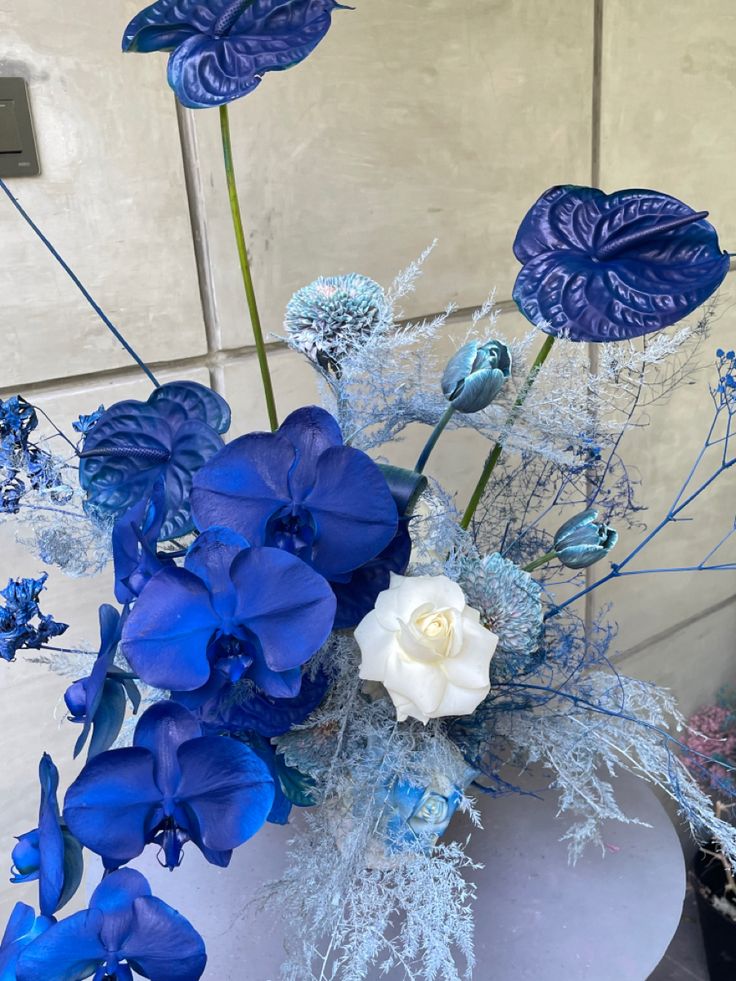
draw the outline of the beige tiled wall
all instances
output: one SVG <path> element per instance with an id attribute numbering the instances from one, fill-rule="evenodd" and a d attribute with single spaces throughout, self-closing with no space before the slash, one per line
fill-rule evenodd
<path id="1" fill-rule="evenodd" d="M 670 0 L 666 5 L 612 0 L 361 0 L 356 11 L 338 12 L 328 38 L 304 65 L 267 78 L 256 94 L 231 107 L 236 159 L 265 330 L 277 334 L 289 294 L 318 275 L 360 270 L 386 284 L 436 236 L 440 242 L 417 292 L 405 301 L 407 316 L 434 313 L 452 299 L 462 308 L 476 306 L 495 285 L 499 301 L 509 301 L 515 266 L 510 247 L 520 216 L 544 188 L 557 182 L 662 188 L 712 212 L 726 246 L 736 250 L 736 193 L 733 189 L 736 17 L 731 0 Z M 234 433 L 265 426 L 266 419 L 237 268 L 221 166 L 217 112 L 177 113 L 165 80 L 164 56 L 120 56 L 119 35 L 138 2 L 7 0 L 0 4 L 0 72 L 29 78 L 43 169 L 41 179 L 12 181 L 13 189 L 114 319 L 164 379 L 183 375 L 213 382 L 234 406 Z M 145 381 L 3 198 L 0 202 L 0 397 L 20 389 L 64 422 L 103 403 L 147 390 Z M 689 710 L 724 680 L 735 680 L 736 583 L 732 575 L 664 578 L 644 592 L 640 578 L 616 583 L 600 598 L 616 601 L 625 668 L 674 687 Z M 0 667 L 0 698 L 5 746 L 0 778 L 0 856 L 9 853 L 11 836 L 33 826 L 37 799 L 32 770 L 43 748 L 51 748 L 65 775 L 71 774 L 72 726 L 57 722 L 64 681 L 21 659 Z M 629 437 L 628 459 L 642 471 L 651 522 L 667 505 L 667 492 L 695 451 L 707 413 L 703 375 L 652 414 L 652 427 Z M 72 623 L 69 642 L 93 641 L 97 605 L 110 599 L 110 576 L 74 582 L 52 574 L 46 606 Z M 678 539 L 660 550 L 666 562 L 703 551 L 716 524 L 733 516 L 729 484 L 698 507 L 699 525 L 679 528 Z M 450 434 L 437 459 L 437 474 L 467 495 L 485 448 L 476 434 Z M 277 349 L 272 364 L 282 414 L 315 398 L 314 377 L 296 355 Z M 0 577 L 38 572 L 38 561 L 19 553 L 8 528 L 0 530 Z M 712 346 L 734 346 L 734 288 L 725 287 Z M 0 921 L 17 898 L 33 901 L 33 887 L 0 887 Z M 417 452 L 423 435 L 416 426 L 392 455 L 404 461 Z M 499 325 L 510 333 L 523 329 L 522 317 L 509 311 Z M 192 243 L 192 214 L 199 242 L 199 270 Z"/>

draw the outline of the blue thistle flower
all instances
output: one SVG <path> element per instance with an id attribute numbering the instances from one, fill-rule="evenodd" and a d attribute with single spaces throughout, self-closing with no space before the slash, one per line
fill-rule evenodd
<path id="1" fill-rule="evenodd" d="M 387 328 L 392 322 L 392 306 L 380 285 L 368 277 L 355 273 L 348 275 L 318 279 L 296 292 L 287 306 L 284 325 L 289 337 L 290 345 L 326 371 L 332 369 L 339 378 L 341 360 L 354 349 L 362 345 L 374 334 Z"/>
<path id="2" fill-rule="evenodd" d="M 531 576 L 509 560 L 496 552 L 479 561 L 468 560 L 463 567 L 460 583 L 466 595 L 468 604 L 481 612 L 481 620 L 500 638 L 492 666 L 493 676 L 511 677 L 525 672 L 538 663 L 542 636 L 543 614 L 540 586 Z"/>

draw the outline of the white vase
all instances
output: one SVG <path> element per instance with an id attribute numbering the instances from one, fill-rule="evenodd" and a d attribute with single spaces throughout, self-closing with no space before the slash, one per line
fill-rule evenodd
<path id="1" fill-rule="evenodd" d="M 567 844 L 559 840 L 570 822 L 556 817 L 557 801 L 551 792 L 542 799 L 518 795 L 478 800 L 484 830 L 472 829 L 462 814 L 456 817 L 449 832 L 460 841 L 472 835 L 468 852 L 484 869 L 471 873 L 479 891 L 475 907 L 477 964 L 473 981 L 645 981 L 662 957 L 679 923 L 685 887 L 685 867 L 678 838 L 664 809 L 646 784 L 625 774 L 616 781 L 616 796 L 624 812 L 650 824 L 652 828 L 610 822 L 605 829 L 606 855 L 591 847 L 574 867 L 568 864 Z M 298 830 L 299 812 L 290 827 L 267 826 L 236 851 L 228 870 L 209 866 L 191 843 L 186 847 L 182 866 L 173 873 L 159 866 L 153 846 L 132 864 L 147 876 L 155 894 L 185 914 L 205 938 L 209 958 L 203 981 L 278 981 L 284 941 L 290 927 L 276 912 L 260 908 L 263 884 L 278 877 L 286 862 L 287 840 Z M 402 970 L 386 975 L 372 974 L 369 981 L 402 979 Z"/>

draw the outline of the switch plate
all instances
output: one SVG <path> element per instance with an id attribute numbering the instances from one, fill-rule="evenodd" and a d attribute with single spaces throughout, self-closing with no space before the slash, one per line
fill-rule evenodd
<path id="1" fill-rule="evenodd" d="M 0 78 L 0 177 L 9 178 L 39 175 L 40 169 L 32 120 L 27 86 L 24 78 Z"/>

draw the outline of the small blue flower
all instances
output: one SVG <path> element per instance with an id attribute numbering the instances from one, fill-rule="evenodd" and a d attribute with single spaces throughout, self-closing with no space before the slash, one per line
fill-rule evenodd
<path id="1" fill-rule="evenodd" d="M 199 383 L 184 381 L 164 385 L 156 389 L 146 402 L 131 400 L 116 403 L 105 412 L 86 437 L 80 457 L 80 482 L 93 509 L 105 515 L 117 517 L 150 497 L 157 482 L 164 480 L 165 513 L 160 534 L 162 539 L 172 538 L 192 530 L 189 496 L 193 474 L 223 447 L 221 436 L 230 426 L 230 409 L 219 395 Z"/>
<path id="2" fill-rule="evenodd" d="M 0 592 L 0 596 L 6 601 L 4 606 L 0 606 L 0 658 L 9 661 L 13 660 L 18 650 L 25 649 L 40 649 L 53 638 L 62 634 L 68 629 L 68 625 L 54 621 L 52 617 L 41 613 L 38 600 L 47 578 L 45 573 L 38 579 L 26 578 L 9 581 L 7 586 Z"/>
<path id="3" fill-rule="evenodd" d="M 77 981 L 93 976 L 98 981 L 133 981 L 132 971 L 152 981 L 197 981 L 202 977 L 207 959 L 203 940 L 187 920 L 171 907 L 152 895 L 149 884 L 140 873 L 132 869 L 121 869 L 106 876 L 92 894 L 88 909 L 77 913 L 49 927 L 19 954 L 16 981 Z"/>
<path id="4" fill-rule="evenodd" d="M 617 543 L 619 535 L 613 528 L 598 520 L 598 511 L 589 509 L 565 522 L 554 536 L 554 547 L 557 557 L 566 567 L 577 570 L 589 567 L 607 556 Z"/>
<path id="5" fill-rule="evenodd" d="M 16 981 L 17 975 L 17 961 L 22 951 L 34 940 L 53 925 L 53 919 L 43 916 L 36 916 L 35 911 L 29 906 L 20 902 L 15 905 L 12 911 L 4 933 L 0 942 L 0 981 Z"/>
<path id="6" fill-rule="evenodd" d="M 76 891 L 81 881 L 83 867 L 81 847 L 78 842 L 62 823 L 57 802 L 58 780 L 58 771 L 48 755 L 44 754 L 39 766 L 39 775 L 41 790 L 38 827 L 20 836 L 12 854 L 13 868 L 12 883 L 39 881 L 39 906 L 43 916 L 50 917 L 66 904 Z"/>
<path id="7" fill-rule="evenodd" d="M 85 436 L 89 434 L 93 428 L 105 412 L 104 406 L 100 405 L 95 411 L 89 414 L 81 414 L 76 421 L 72 423 L 72 428 L 77 432 Z"/>
<path id="8" fill-rule="evenodd" d="M 474 413 L 488 407 L 501 391 L 511 374 L 512 358 L 508 346 L 500 341 L 492 340 L 482 344 L 476 339 L 461 346 L 447 364 L 441 382 L 444 395 L 456 410 L 462 413 Z"/>
<path id="9" fill-rule="evenodd" d="M 91 731 L 92 735 L 88 752 L 89 758 L 108 749 L 118 736 L 125 717 L 127 694 L 136 712 L 140 703 L 140 695 L 131 677 L 114 665 L 114 659 L 125 619 L 111 606 L 106 604 L 100 607 L 99 614 L 101 643 L 99 653 L 89 677 L 76 680 L 67 690 L 64 697 L 72 721 L 84 725 L 75 746 L 74 757 L 78 756 L 84 746 Z"/>
<path id="10" fill-rule="evenodd" d="M 257 87 L 266 72 L 283 70 L 298 64 L 310 54 L 330 29 L 332 11 L 343 8 L 336 0 L 209 0 L 197 3 L 178 0 L 157 0 L 133 19 L 126 29 L 123 40 L 123 51 L 171 51 L 168 67 L 169 83 L 182 104 L 190 108 L 203 108 L 224 104 L 247 94 Z"/>
<path id="11" fill-rule="evenodd" d="M 297 696 L 301 682 L 301 666 L 319 650 L 333 627 L 336 600 L 327 582 L 300 560 L 277 548 L 250 548 L 242 536 L 220 527 L 201 534 L 187 554 L 184 568 L 171 566 L 156 574 L 142 591 L 123 630 L 123 652 L 134 670 L 149 685 L 179 692 L 196 691 L 211 682 L 215 691 L 224 684 L 248 677 L 267 694 L 277 698 Z M 204 699 L 215 693 L 211 688 L 201 692 Z"/>
<path id="12" fill-rule="evenodd" d="M 523 315 L 550 334 L 584 342 L 608 342 L 638 337 L 674 324 L 705 302 L 721 283 L 729 270 L 729 255 L 720 250 L 716 229 L 706 220 L 707 212 L 697 212 L 676 198 L 656 191 L 629 189 L 608 195 L 596 188 L 557 185 L 544 193 L 523 219 L 514 243 L 514 254 L 522 264 L 512 295 Z"/>
<path id="13" fill-rule="evenodd" d="M 297 410 L 286 419 L 276 433 L 254 433 L 232 441 L 196 475 L 192 496 L 192 510 L 199 529 L 222 525 L 241 534 L 253 545 L 277 547 L 293 553 L 329 580 L 352 571 L 379 555 L 397 533 L 398 511 L 386 481 L 378 466 L 362 451 L 344 446 L 339 426 L 330 414 L 314 406 Z"/>
<path id="14" fill-rule="evenodd" d="M 133 747 L 110 750 L 91 759 L 66 793 L 64 819 L 81 843 L 99 855 L 109 869 L 126 863 L 141 853 L 147 843 L 156 843 L 162 850 L 164 864 L 172 869 L 180 865 L 182 848 L 191 839 L 211 864 L 228 866 L 233 850 L 258 831 L 272 809 L 274 797 L 273 781 L 265 764 L 244 744 L 223 736 L 203 736 L 200 724 L 186 708 L 173 702 L 158 702 L 146 711 L 136 726 Z"/>

